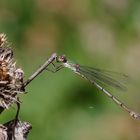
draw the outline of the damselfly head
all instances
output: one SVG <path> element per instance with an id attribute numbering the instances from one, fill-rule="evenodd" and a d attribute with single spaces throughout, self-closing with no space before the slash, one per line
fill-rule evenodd
<path id="1" fill-rule="evenodd" d="M 64 55 L 60 56 L 59 55 L 57 59 L 58 61 L 59 62 L 66 63 L 67 61 L 66 56 Z"/>

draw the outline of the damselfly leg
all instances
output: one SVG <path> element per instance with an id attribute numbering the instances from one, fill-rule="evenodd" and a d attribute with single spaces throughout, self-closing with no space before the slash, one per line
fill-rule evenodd
<path id="1" fill-rule="evenodd" d="M 57 65 L 55 65 L 52 61 L 51 65 L 52 63 L 52 68 L 48 68 L 47 66 L 46 70 L 51 72 L 54 73 L 55 73 L 65 67 L 61 64 Z"/>
<path id="2" fill-rule="evenodd" d="M 42 73 L 42 71 L 46 70 L 47 67 L 54 61 L 55 61 L 57 56 L 55 52 L 53 55 L 52 53 L 52 56 L 39 68 L 34 72 L 36 73 L 34 73 L 24 82 L 23 87 L 24 88 L 35 78 L 41 73 Z"/>

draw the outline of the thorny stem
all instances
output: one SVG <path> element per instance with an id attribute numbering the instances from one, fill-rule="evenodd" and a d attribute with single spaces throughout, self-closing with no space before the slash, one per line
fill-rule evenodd
<path id="1" fill-rule="evenodd" d="M 39 68 L 28 78 L 29 79 L 25 81 L 23 85 L 23 87 L 25 87 L 36 77 L 44 70 L 55 60 L 57 56 L 56 53 L 53 53 L 51 57 Z"/>

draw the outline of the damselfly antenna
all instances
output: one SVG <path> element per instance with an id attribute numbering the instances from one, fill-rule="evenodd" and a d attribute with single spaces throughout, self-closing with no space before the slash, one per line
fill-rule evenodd
<path id="1" fill-rule="evenodd" d="M 65 55 L 61 55 L 63 56 L 58 56 L 56 59 L 57 62 L 62 63 L 63 67 L 66 67 L 72 70 L 72 71 L 88 81 L 95 86 L 111 99 L 114 102 L 127 112 L 134 118 L 136 119 L 140 119 L 140 115 L 136 113 L 129 108 L 122 102 L 117 98 L 111 94 L 111 93 L 101 86 L 101 83 L 106 85 L 109 86 L 114 87 L 120 90 L 124 90 L 123 91 L 126 89 L 124 85 L 121 84 L 121 82 L 111 77 L 110 71 L 106 71 L 95 68 L 90 67 L 82 66 L 81 65 L 72 63 L 68 61 Z M 122 79 L 127 77 L 127 75 L 119 73 L 113 72 L 116 74 L 117 74 L 122 77 Z"/>

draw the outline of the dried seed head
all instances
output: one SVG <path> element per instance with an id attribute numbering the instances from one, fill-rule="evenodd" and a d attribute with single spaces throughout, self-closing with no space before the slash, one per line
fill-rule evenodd
<path id="1" fill-rule="evenodd" d="M 15 125 L 15 120 L 12 120 L 8 122 L 3 125 L 7 128 L 7 131 L 8 139 L 15 140 L 27 140 L 27 136 L 29 132 L 32 128 L 31 124 L 27 122 L 18 120 Z"/>
<path id="2" fill-rule="evenodd" d="M 23 85 L 23 79 L 24 73 L 22 69 L 16 67 L 16 62 L 14 60 L 13 56 L 13 52 L 11 48 L 9 47 L 8 46 L 7 40 L 5 35 L 4 34 L 0 34 L 0 107 L 2 112 L 6 107 L 6 109 L 12 104 L 15 102 L 19 101 L 17 100 L 19 93 L 23 93 L 24 92 Z"/>

